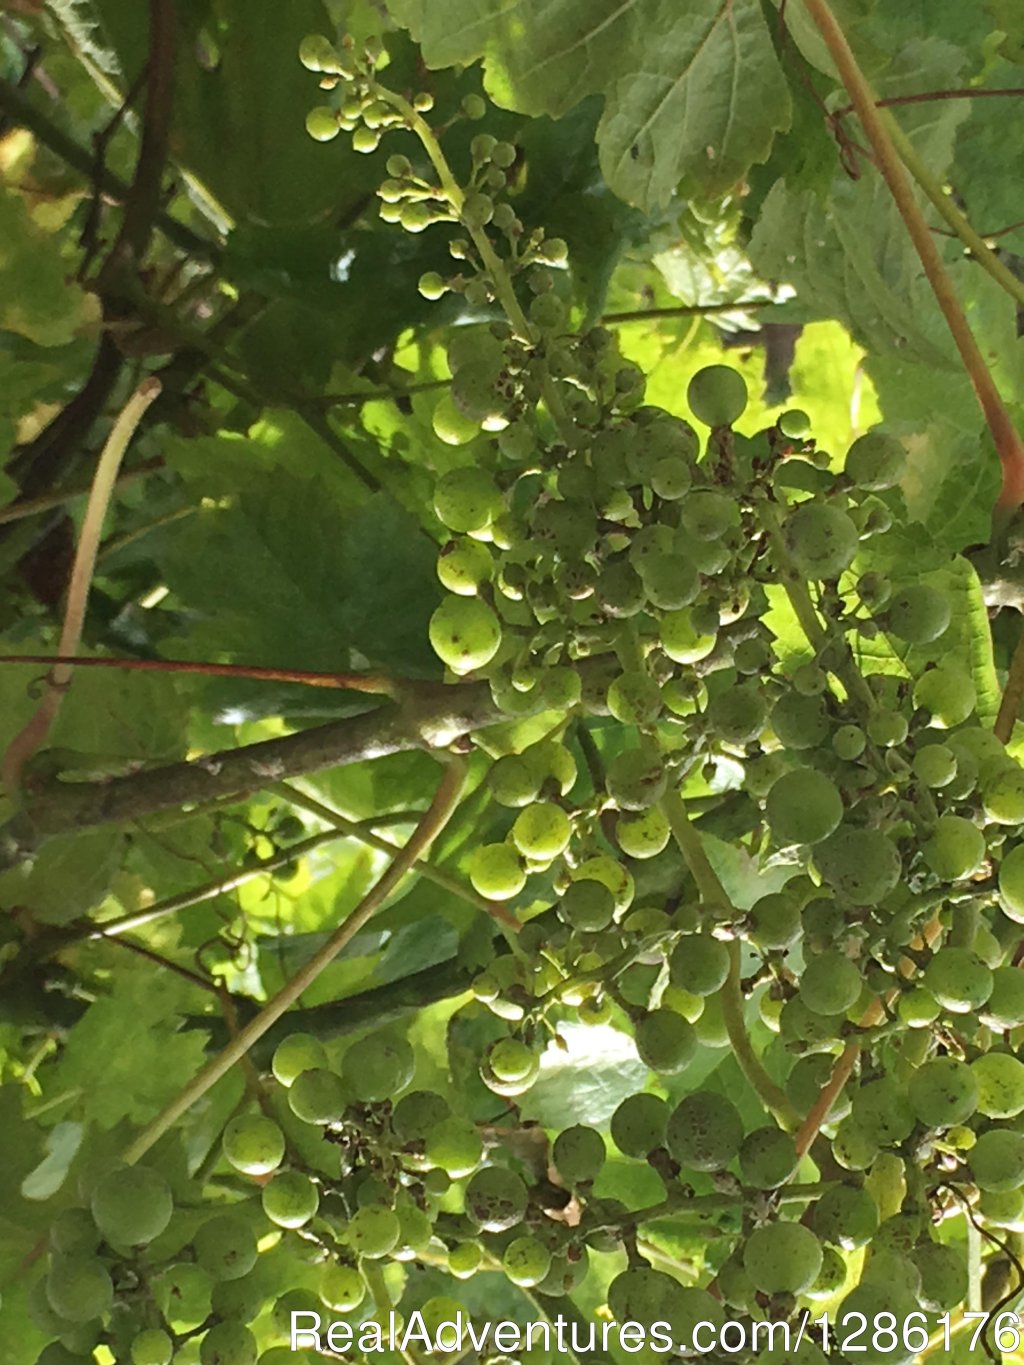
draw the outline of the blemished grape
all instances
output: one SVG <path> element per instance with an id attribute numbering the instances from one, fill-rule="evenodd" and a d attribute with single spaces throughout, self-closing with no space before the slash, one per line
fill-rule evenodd
<path id="1" fill-rule="evenodd" d="M 401 1225 L 398 1215 L 391 1209 L 379 1204 L 372 1204 L 357 1209 L 349 1223 L 347 1231 L 348 1240 L 352 1248 L 358 1255 L 373 1259 L 378 1259 L 388 1255 L 398 1246 L 401 1234 Z"/>
<path id="2" fill-rule="evenodd" d="M 969 1166 L 975 1182 L 981 1191 L 999 1193 L 1019 1190 L 1024 1182 L 1024 1134 L 1008 1129 L 995 1129 L 984 1133 L 980 1136 L 968 1155 Z"/>
<path id="3" fill-rule="evenodd" d="M 929 725 L 937 729 L 948 730 L 960 725 L 970 717 L 976 707 L 977 695 L 975 685 L 968 672 L 952 660 L 927 671 L 915 683 L 913 698 L 915 706 L 929 713 Z"/>
<path id="4" fill-rule="evenodd" d="M 852 518 L 838 507 L 813 501 L 804 503 L 791 512 L 783 524 L 783 534 L 786 546 L 799 572 L 809 579 L 831 580 L 837 578 L 850 567 L 856 555 L 859 543 L 858 530 Z"/>
<path id="5" fill-rule="evenodd" d="M 512 1171 L 500 1166 L 489 1166 L 477 1171 L 467 1183 L 465 1194 L 466 1214 L 476 1227 L 486 1232 L 500 1232 L 510 1229 L 522 1221 L 528 1204 L 528 1190 L 522 1179 Z"/>
<path id="6" fill-rule="evenodd" d="M 339 1120 L 346 1106 L 346 1098 L 343 1085 L 337 1074 L 325 1068 L 315 1068 L 305 1071 L 296 1078 L 288 1092 L 288 1105 L 295 1116 L 305 1122 L 323 1125 Z"/>
<path id="7" fill-rule="evenodd" d="M 836 1160 L 844 1169 L 860 1171 L 868 1169 L 879 1154 L 879 1145 L 870 1134 L 855 1121 L 851 1115 L 839 1122 L 832 1144 L 832 1150 Z"/>
<path id="8" fill-rule="evenodd" d="M 467 537 L 451 542 L 441 551 L 437 563 L 437 575 L 443 587 L 456 595 L 475 596 L 481 587 L 489 581 L 493 575 L 494 562 L 487 547 L 479 542 Z"/>
<path id="9" fill-rule="evenodd" d="M 838 789 L 829 777 L 813 769 L 800 768 L 785 774 L 772 786 L 766 801 L 766 812 L 773 835 L 781 844 L 811 844 L 820 842 L 835 831 L 843 817 L 843 802 Z"/>
<path id="10" fill-rule="evenodd" d="M 902 589 L 891 598 L 883 618 L 883 625 L 900 639 L 910 644 L 931 644 L 946 632 L 951 620 L 951 605 L 947 595 L 928 585 L 921 584 Z"/>
<path id="11" fill-rule="evenodd" d="M 667 775 L 660 755 L 648 746 L 623 750 L 608 763 L 606 771 L 606 785 L 609 796 L 620 810 L 633 811 L 645 810 L 656 804 L 664 794 L 667 787 Z"/>
<path id="12" fill-rule="evenodd" d="M 663 705 L 660 688 L 655 680 L 647 673 L 639 670 L 632 670 L 617 677 L 608 690 L 607 702 L 610 713 L 624 724 L 635 725 L 650 725 L 661 713 Z"/>
<path id="13" fill-rule="evenodd" d="M 284 1228 L 296 1228 L 304 1226 L 316 1213 L 319 1206 L 319 1193 L 316 1185 L 303 1172 L 285 1171 L 275 1175 L 263 1189 L 261 1198 L 263 1210 L 270 1221 Z"/>
<path id="14" fill-rule="evenodd" d="M 705 997 L 713 994 L 723 987 L 730 970 L 730 958 L 728 949 L 724 943 L 706 934 L 685 935 L 677 944 L 669 960 L 670 977 L 672 984 L 694 995 Z"/>
<path id="15" fill-rule="evenodd" d="M 346 1087 L 358 1100 L 368 1103 L 376 1103 L 396 1097 L 411 1082 L 415 1068 L 415 1057 L 412 1047 L 404 1038 L 382 1034 L 374 1034 L 349 1048 L 342 1059 L 342 1075 Z"/>
<path id="16" fill-rule="evenodd" d="M 669 1117 L 666 1133 L 666 1143 L 671 1154 L 682 1166 L 699 1171 L 714 1171 L 723 1169 L 738 1153 L 744 1136 L 743 1123 L 735 1107 L 728 1099 L 710 1092 L 696 1092 L 683 1099 Z"/>
<path id="17" fill-rule="evenodd" d="M 919 1120 L 929 1127 L 944 1128 L 966 1122 L 977 1109 L 979 1100 L 979 1082 L 971 1067 L 953 1057 L 945 1056 L 926 1061 L 911 1076 L 908 1087 L 908 1095 L 911 1106 Z"/>
<path id="18" fill-rule="evenodd" d="M 53 1312 L 66 1322 L 77 1324 L 101 1317 L 109 1310 L 113 1301 L 113 1284 L 109 1273 L 103 1262 L 97 1258 L 81 1254 L 55 1256 L 51 1258 L 46 1283 L 46 1297 Z"/>
<path id="19" fill-rule="evenodd" d="M 598 932 L 604 929 L 611 923 L 615 909 L 615 902 L 612 894 L 605 885 L 595 880 L 581 879 L 571 883 L 564 894 L 558 908 L 559 917 L 569 926 L 581 932 Z"/>
<path id="20" fill-rule="evenodd" d="M 931 788 L 943 788 L 953 781 L 957 773 L 957 762 L 955 754 L 946 745 L 934 744 L 921 749 L 915 754 L 912 765 L 916 777 L 927 786 Z"/>
<path id="21" fill-rule="evenodd" d="M 879 1225 L 879 1211 L 874 1199 L 866 1189 L 848 1185 L 838 1185 L 825 1192 L 814 1207 L 812 1218 L 815 1233 L 825 1241 L 845 1250 L 853 1250 L 868 1244 L 876 1233 Z"/>
<path id="22" fill-rule="evenodd" d="M 764 728 L 768 717 L 768 702 L 764 690 L 756 680 L 748 680 L 719 693 L 711 699 L 707 709 L 708 721 L 714 733 L 724 742 L 735 745 L 745 744 L 756 738 Z"/>
<path id="23" fill-rule="evenodd" d="M 644 1159 L 653 1151 L 664 1144 L 669 1114 L 669 1108 L 665 1101 L 656 1095 L 645 1093 L 638 1093 L 624 1099 L 615 1110 L 610 1121 L 610 1131 L 613 1142 L 624 1155 Z"/>
<path id="24" fill-rule="evenodd" d="M 871 905 L 883 899 L 898 886 L 902 873 L 902 862 L 896 846 L 887 835 L 878 830 L 841 827 L 827 839 L 815 847 L 814 858 L 825 881 L 839 894 L 856 904 Z"/>
<path id="25" fill-rule="evenodd" d="M 488 899 L 506 900 L 518 895 L 527 882 L 518 852 L 508 844 L 493 843 L 484 845 L 477 849 L 471 859 L 469 873 L 473 888 Z"/>
<path id="26" fill-rule="evenodd" d="M 147 1328 L 137 1334 L 132 1340 L 130 1347 L 130 1354 L 132 1365 L 169 1365 L 174 1349 L 172 1338 L 161 1328 Z"/>
<path id="27" fill-rule="evenodd" d="M 984 1005 L 992 991 L 992 971 L 972 950 L 955 947 L 943 947 L 935 953 L 922 975 L 923 984 L 943 1007 L 954 1013 L 968 1013 Z"/>
<path id="28" fill-rule="evenodd" d="M 594 1180 L 603 1168 L 606 1157 L 604 1141 L 597 1129 L 584 1125 L 575 1125 L 562 1131 L 555 1140 L 553 1147 L 553 1157 L 556 1168 L 569 1185 L 574 1185 Z"/>
<path id="29" fill-rule="evenodd" d="M 693 1058 L 697 1049 L 697 1040 L 692 1024 L 674 1011 L 666 1009 L 656 1009 L 643 1016 L 635 1028 L 635 1044 L 641 1060 L 652 1070 L 662 1074 L 675 1074 L 684 1069 Z"/>
<path id="30" fill-rule="evenodd" d="M 1000 900 L 1004 913 L 1015 922 L 1024 924 L 1024 844 L 1018 844 L 1003 856 L 999 867 L 998 882 Z"/>
<path id="31" fill-rule="evenodd" d="M 502 1266 L 507 1276 L 512 1283 L 524 1288 L 529 1288 L 539 1285 L 551 1271 L 552 1255 L 547 1246 L 537 1238 L 530 1235 L 512 1239 L 502 1254 Z"/>
<path id="32" fill-rule="evenodd" d="M 853 1095 L 852 1116 L 856 1125 L 864 1135 L 879 1147 L 896 1145 L 906 1140 L 913 1130 L 916 1117 L 902 1086 L 892 1076 L 884 1076 L 860 1086 Z"/>
<path id="33" fill-rule="evenodd" d="M 362 1276 L 355 1267 L 341 1264 L 328 1264 L 321 1271 L 318 1288 L 319 1297 L 326 1307 L 339 1312 L 349 1312 L 359 1307 L 365 1297 L 366 1285 Z"/>
<path id="34" fill-rule="evenodd" d="M 698 420 L 713 428 L 730 426 L 741 417 L 746 408 L 748 399 L 746 382 L 738 371 L 723 365 L 711 365 L 698 370 L 690 380 L 687 391 L 687 405 Z"/>
<path id="35" fill-rule="evenodd" d="M 457 1244 L 449 1250 L 447 1263 L 450 1273 L 458 1279 L 469 1279 L 475 1274 L 481 1263 L 483 1256 L 483 1251 L 479 1242 L 465 1241 Z"/>
<path id="36" fill-rule="evenodd" d="M 886 1314 L 890 1314 L 896 1325 L 915 1320 L 912 1315 L 920 1311 L 916 1296 L 899 1284 L 888 1284 L 863 1280 L 844 1298 L 837 1309 L 838 1319 L 845 1322 L 858 1323 L 862 1314 L 866 1323 L 887 1322 Z M 865 1339 L 863 1354 L 857 1354 L 858 1365 L 906 1365 L 916 1357 L 914 1351 L 907 1347 L 898 1326 L 892 1338 L 879 1337 L 876 1345 L 870 1336 Z"/>
<path id="37" fill-rule="evenodd" d="M 515 1082 L 525 1080 L 535 1069 L 537 1061 L 535 1051 L 519 1040 L 514 1038 L 505 1038 L 493 1043 L 487 1051 L 487 1061 L 496 1079 L 502 1082 Z"/>
<path id="38" fill-rule="evenodd" d="M 630 1321 L 651 1324 L 662 1316 L 667 1299 L 678 1291 L 678 1284 L 663 1273 L 646 1267 L 636 1267 L 620 1273 L 608 1286 L 608 1305 L 615 1319 L 620 1322 Z"/>
<path id="39" fill-rule="evenodd" d="M 170 1221 L 173 1210 L 173 1199 L 167 1181 L 159 1172 L 145 1166 L 133 1166 L 114 1170 L 102 1179 L 93 1192 L 91 1203 L 92 1216 L 106 1240 L 118 1246 L 134 1246 L 148 1243 L 163 1232 Z"/>
<path id="40" fill-rule="evenodd" d="M 265 1175 L 276 1169 L 283 1159 L 285 1151 L 285 1140 L 282 1131 L 274 1121 L 261 1114 L 238 1115 L 229 1122 L 223 1134 L 222 1143 L 225 1157 L 234 1168 L 248 1175 Z"/>
<path id="41" fill-rule="evenodd" d="M 231 1280 L 240 1278 L 253 1269 L 258 1256 L 256 1239 L 248 1222 L 237 1214 L 222 1214 L 210 1219 L 199 1228 L 193 1240 L 197 1264 L 216 1280 Z"/>
<path id="42" fill-rule="evenodd" d="M 500 493 L 489 473 L 476 467 L 463 467 L 449 471 L 439 479 L 434 491 L 434 509 L 438 517 L 449 529 L 458 533 L 469 533 L 482 530 L 499 514 L 502 505 Z M 470 361 L 469 366 L 481 363 Z"/>
<path id="43" fill-rule="evenodd" d="M 1024 823 L 1024 770 L 1015 764 L 1009 764 L 1004 768 L 1000 767 L 994 772 L 986 775 L 981 785 L 981 795 L 987 821 L 1014 826 Z"/>
<path id="44" fill-rule="evenodd" d="M 685 664 L 694 664 L 707 657 L 715 647 L 718 634 L 696 629 L 690 608 L 684 608 L 677 611 L 667 612 L 662 619 L 660 627 L 660 644 L 665 653 L 675 662 Z"/>
<path id="45" fill-rule="evenodd" d="M 799 1223 L 775 1222 L 755 1229 L 747 1240 L 743 1257 L 744 1268 L 757 1289 L 766 1294 L 801 1294 L 814 1283 L 822 1264 L 822 1247 L 814 1233 Z"/>
<path id="46" fill-rule="evenodd" d="M 989 1052 L 976 1059 L 969 1067 L 977 1084 L 977 1109 L 989 1118 L 1002 1119 L 1013 1118 L 1024 1111 L 1024 1064 L 1013 1055 L 1000 1052 Z"/>
<path id="47" fill-rule="evenodd" d="M 418 1090 L 410 1092 L 399 1099 L 392 1110 L 391 1119 L 392 1130 L 401 1143 L 423 1139 L 432 1128 L 450 1115 L 449 1105 L 441 1095 L 431 1091 Z"/>
<path id="48" fill-rule="evenodd" d="M 431 617 L 429 627 L 430 642 L 436 654 L 455 673 L 464 674 L 484 667 L 493 659 L 501 644 L 502 635 L 501 624 L 491 608 L 477 598 L 452 595 L 444 600 Z"/>
<path id="49" fill-rule="evenodd" d="M 799 995 L 810 1010 L 822 1015 L 834 1015 L 843 1014 L 855 1004 L 861 994 L 862 986 L 861 973 L 853 962 L 838 950 L 831 950 L 809 959 L 800 980 Z"/>
<path id="50" fill-rule="evenodd" d="M 980 1014 L 981 1019 L 988 1027 L 1000 1030 L 1010 1029 L 1024 1022 L 1024 972 L 1010 965 L 992 968 L 992 991 Z"/>
<path id="51" fill-rule="evenodd" d="M 255 1365 L 258 1353 L 256 1340 L 252 1332 L 243 1323 L 229 1319 L 216 1324 L 209 1329 L 203 1338 L 199 1348 L 201 1365 Z"/>
<path id="52" fill-rule="evenodd" d="M 271 1065 L 274 1076 L 284 1087 L 290 1087 L 299 1074 L 308 1069 L 327 1067 L 327 1052 L 318 1038 L 306 1033 L 293 1033 L 284 1038 L 275 1050 Z"/>
<path id="53" fill-rule="evenodd" d="M 622 852 L 628 857 L 643 859 L 655 857 L 666 848 L 671 838 L 671 830 L 667 820 L 660 808 L 654 807 L 649 810 L 632 815 L 623 815 L 617 820 L 615 828 L 615 839 Z"/>
<path id="54" fill-rule="evenodd" d="M 952 1246 L 934 1242 L 928 1242 L 914 1250 L 911 1257 L 921 1275 L 921 1304 L 927 1311 L 942 1312 L 951 1310 L 961 1303 L 968 1293 L 969 1279 L 965 1253 Z"/>
<path id="55" fill-rule="evenodd" d="M 792 1135 L 774 1126 L 766 1126 L 750 1133 L 745 1137 L 739 1150 L 739 1160 L 741 1176 L 744 1183 L 760 1189 L 776 1189 L 788 1182 L 796 1171 L 798 1160 L 794 1139 Z"/>
<path id="56" fill-rule="evenodd" d="M 759 947 L 768 950 L 782 950 L 796 942 L 802 930 L 801 906 L 796 898 L 783 892 L 774 892 L 760 898 L 752 907 L 749 915 L 751 940 Z"/>
<path id="57" fill-rule="evenodd" d="M 425 1155 L 430 1164 L 439 1167 L 455 1180 L 469 1174 L 480 1164 L 483 1153 L 483 1142 L 474 1124 L 459 1116 L 452 1115 L 436 1124 L 426 1135 L 425 1146 Z"/>
<path id="58" fill-rule="evenodd" d="M 735 500 L 724 493 L 711 489 L 699 489 L 684 499 L 680 506 L 679 518 L 684 531 L 698 542 L 709 542 L 717 540 L 739 524 L 739 511 Z M 698 546 L 694 545 L 689 548 L 699 569 L 706 571 L 701 562 Z"/>
<path id="59" fill-rule="evenodd" d="M 801 695 L 792 690 L 786 693 L 776 702 L 771 714 L 771 726 L 781 744 L 787 749 L 800 750 L 818 749 L 828 740 L 829 722 L 821 697 Z"/>
<path id="60" fill-rule="evenodd" d="M 785 1092 L 798 1113 L 806 1114 L 818 1100 L 823 1088 L 831 1078 L 835 1060 L 830 1052 L 815 1052 L 798 1058 L 784 1083 Z M 846 1116 L 850 1109 L 849 1095 L 844 1091 L 835 1100 L 827 1116 L 828 1123 L 835 1123 Z M 787 1018 L 786 1023 L 788 1030 L 789 1022 Z"/>

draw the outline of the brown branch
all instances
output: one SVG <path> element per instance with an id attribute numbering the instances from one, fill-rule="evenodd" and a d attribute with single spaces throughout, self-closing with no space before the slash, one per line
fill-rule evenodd
<path id="1" fill-rule="evenodd" d="M 876 107 L 889 107 L 947 100 L 1001 97 L 1024 98 L 1024 88 L 976 89 L 965 88 L 963 89 L 949 89 L 921 92 L 914 94 L 881 98 L 875 101 Z M 831 118 L 841 118 L 855 112 L 855 105 L 849 104 L 832 112 Z"/>
<path id="2" fill-rule="evenodd" d="M 993 728 L 995 736 L 1005 744 L 1009 742 L 1024 699 L 1024 630 L 1022 632 L 1011 661 L 996 720 Z"/>
<path id="3" fill-rule="evenodd" d="M 697 305 L 677 305 L 604 314 L 601 319 L 602 325 L 612 325 L 653 320 L 689 317 L 709 314 L 742 311 L 778 306 L 780 301 L 771 299 L 751 299 L 731 302 Z"/>

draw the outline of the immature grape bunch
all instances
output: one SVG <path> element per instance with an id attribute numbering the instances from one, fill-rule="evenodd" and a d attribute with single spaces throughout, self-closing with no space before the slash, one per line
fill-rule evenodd
<path id="1" fill-rule="evenodd" d="M 809 580 L 831 580 L 839 577 L 852 563 L 857 553 L 859 537 L 856 525 L 845 511 L 828 503 L 811 501 L 802 504 L 789 514 L 783 525 L 783 535 L 787 549 L 799 571 Z"/>

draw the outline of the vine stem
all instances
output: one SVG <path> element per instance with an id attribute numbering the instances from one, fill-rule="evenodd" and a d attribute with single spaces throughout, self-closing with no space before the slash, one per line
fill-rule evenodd
<path id="1" fill-rule="evenodd" d="M 1012 657 L 997 716 L 993 728 L 995 734 L 1004 744 L 1009 742 L 1024 698 L 1024 632 L 1023 630 Z"/>
<path id="2" fill-rule="evenodd" d="M 741 983 L 741 949 L 736 940 L 729 944 L 730 972 L 721 992 L 723 1016 L 729 1038 L 742 1071 L 768 1109 L 785 1128 L 792 1129 L 798 1125 L 799 1117 L 783 1091 L 768 1075 L 754 1049 L 747 1029 Z M 733 910 L 729 896 L 706 854 L 698 832 L 690 820 L 683 800 L 672 790 L 662 800 L 661 805 L 675 841 L 696 883 L 702 898 L 714 905 Z"/>
<path id="3" fill-rule="evenodd" d="M 87 602 L 104 522 L 124 455 L 145 413 L 161 392 L 161 384 L 154 376 L 142 382 L 131 396 L 116 420 L 101 453 L 90 491 L 71 574 L 58 651 L 65 658 L 76 654 L 80 642 Z M 56 665 L 47 681 L 43 698 L 34 714 L 8 747 L 0 764 L 0 776 L 9 795 L 16 800 L 24 765 L 45 741 L 59 710 L 63 695 L 71 679 L 71 665 L 65 662 Z"/>
<path id="4" fill-rule="evenodd" d="M 1012 423 L 965 316 L 938 249 L 921 210 L 888 127 L 890 117 L 876 107 L 876 96 L 860 69 L 844 33 L 826 0 L 804 0 L 807 11 L 821 34 L 873 150 L 880 171 L 886 181 L 972 383 L 1002 465 L 1003 483 L 996 505 L 996 517 L 1004 518 L 1024 501 L 1024 443 Z"/>
<path id="5" fill-rule="evenodd" d="M 198 1100 L 209 1091 L 292 1006 L 357 934 L 443 830 L 457 807 L 464 785 L 466 766 L 464 759 L 452 757 L 446 760 L 446 769 L 431 804 L 407 842 L 353 911 L 311 958 L 231 1041 L 228 1046 L 204 1067 L 123 1152 L 123 1161 L 132 1165 L 149 1151 Z"/>

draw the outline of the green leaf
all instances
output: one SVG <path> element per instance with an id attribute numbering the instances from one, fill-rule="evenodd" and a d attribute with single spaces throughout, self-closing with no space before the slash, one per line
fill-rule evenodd
<path id="1" fill-rule="evenodd" d="M 62 258 L 57 239 L 34 224 L 24 198 L 9 189 L 0 188 L 0 329 L 18 334 L 44 347 L 62 346 L 71 341 L 94 310 L 78 285 L 68 281 L 69 270 Z"/>

